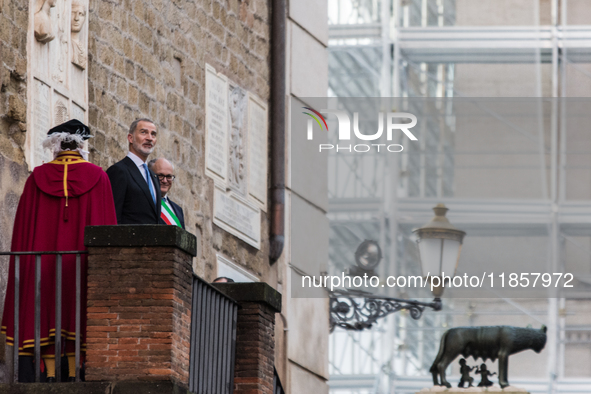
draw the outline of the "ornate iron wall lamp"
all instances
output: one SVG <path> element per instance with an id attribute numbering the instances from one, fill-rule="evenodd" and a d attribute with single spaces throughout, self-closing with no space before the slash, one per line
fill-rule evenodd
<path id="1" fill-rule="evenodd" d="M 438 286 L 433 286 L 434 300 L 429 303 L 412 300 L 374 296 L 370 293 L 358 290 L 343 289 L 329 292 L 330 300 L 330 328 L 332 332 L 336 326 L 349 330 L 355 330 L 359 331 L 370 328 L 379 319 L 396 312 L 407 309 L 412 319 L 419 319 L 426 308 L 438 311 L 442 309 L 441 295 L 444 289 L 443 277 L 445 272 L 450 276 L 454 277 L 460 255 L 462 242 L 466 233 L 454 227 L 445 216 L 448 210 L 442 203 L 434 207 L 435 217 L 428 223 L 422 227 L 412 231 L 418 236 L 417 240 L 423 276 L 430 283 L 434 277 L 438 277 Z M 382 257 L 381 249 L 376 241 L 366 240 L 357 249 L 355 256 L 357 266 L 351 267 L 349 274 L 353 276 L 362 276 L 366 273 L 368 277 L 376 276 L 373 270 L 377 267 Z"/>
<path id="2" fill-rule="evenodd" d="M 331 331 L 337 326 L 349 330 L 355 330 L 359 331 L 370 328 L 379 319 L 396 312 L 403 310 L 408 310 L 412 319 L 419 319 L 426 308 L 430 308 L 435 311 L 439 311 L 442 307 L 442 303 L 440 298 L 436 298 L 430 303 L 394 298 L 388 298 L 375 296 L 367 292 L 351 290 L 336 290 L 330 293 L 330 325 Z"/>

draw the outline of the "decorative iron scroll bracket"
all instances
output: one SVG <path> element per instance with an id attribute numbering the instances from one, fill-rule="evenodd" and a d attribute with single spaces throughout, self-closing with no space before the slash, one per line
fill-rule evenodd
<path id="1" fill-rule="evenodd" d="M 413 319 L 418 320 L 422 315 L 423 311 L 427 308 L 437 311 L 442 310 L 442 303 L 440 298 L 436 298 L 430 303 L 395 298 L 379 297 L 366 292 L 353 290 L 336 290 L 329 292 L 330 304 L 330 327 L 331 333 L 336 326 L 349 330 L 361 331 L 365 329 L 369 329 L 378 319 L 383 318 L 390 314 L 403 310 L 408 310 Z"/>

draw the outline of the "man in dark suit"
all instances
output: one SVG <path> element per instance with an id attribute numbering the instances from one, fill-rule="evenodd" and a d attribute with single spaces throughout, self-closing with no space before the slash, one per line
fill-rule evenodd
<path id="1" fill-rule="evenodd" d="M 175 179 L 174 170 L 174 165 L 164 158 L 151 160 L 149 163 L 150 170 L 154 172 L 160 181 L 160 189 L 162 197 L 161 202 L 161 209 L 160 224 L 176 225 L 185 229 L 184 216 L 182 208 L 171 200 L 169 198 L 167 194 L 169 191 Z"/>
<path id="2" fill-rule="evenodd" d="M 161 198 L 160 185 L 158 179 L 148 168 L 146 162 L 149 155 L 153 152 L 157 139 L 157 128 L 151 120 L 144 118 L 132 122 L 127 138 L 129 143 L 129 152 L 125 158 L 107 169 L 107 175 L 109 176 L 112 188 L 118 224 L 158 224 L 160 216 L 160 202 Z"/>

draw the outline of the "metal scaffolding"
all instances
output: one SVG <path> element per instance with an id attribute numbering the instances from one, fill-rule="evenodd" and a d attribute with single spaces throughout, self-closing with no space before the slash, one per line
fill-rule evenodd
<path id="1" fill-rule="evenodd" d="M 546 264 L 558 273 L 570 265 L 591 265 L 591 191 L 576 188 L 577 179 L 591 180 L 591 144 L 584 129 L 578 133 L 568 126 L 567 107 L 558 99 L 540 104 L 539 127 L 529 131 L 509 119 L 502 119 L 508 131 L 522 142 L 513 149 L 482 151 L 457 142 L 454 108 L 442 108 L 451 115 L 445 124 L 421 124 L 421 144 L 394 158 L 368 154 L 362 157 L 343 154 L 329 156 L 330 268 L 337 272 L 353 262 L 347 247 L 365 239 L 377 239 L 384 249 L 384 260 L 396 262 L 378 274 L 415 273 L 417 254 L 410 230 L 430 220 L 430 208 L 441 201 L 453 210 L 453 223 L 483 244 L 505 237 L 517 237 L 530 248 L 540 249 Z M 580 2 L 551 0 L 549 7 L 537 0 L 515 0 L 516 12 L 524 13 L 522 25 L 490 24 L 470 25 L 470 15 L 479 12 L 456 7 L 483 7 L 489 1 L 423 0 L 329 0 L 329 97 L 427 97 L 431 98 L 518 97 L 558 98 L 590 96 L 591 90 L 591 19 L 587 25 L 577 24 Z M 571 374 L 574 357 L 591 357 L 591 319 L 585 318 L 587 301 L 551 298 L 546 301 L 502 299 L 477 304 L 469 300 L 445 300 L 444 312 L 426 314 L 423 320 L 413 321 L 402 313 L 390 316 L 370 332 L 335 331 L 331 336 L 330 377 L 331 394 L 413 393 L 432 384 L 427 372 L 437 351 L 441 334 L 450 326 L 491 321 L 545 323 L 549 328 L 542 375 L 528 376 L 527 371 L 512 380 L 536 393 L 591 393 L 591 371 L 578 377 Z M 490 197 L 456 187 L 470 170 L 519 172 L 529 179 L 532 189 L 517 196 L 509 189 Z M 490 108 L 480 108 L 492 116 L 503 117 Z M 494 72 L 489 79 L 481 76 L 486 72 Z M 591 284 L 591 275 L 580 280 Z"/>

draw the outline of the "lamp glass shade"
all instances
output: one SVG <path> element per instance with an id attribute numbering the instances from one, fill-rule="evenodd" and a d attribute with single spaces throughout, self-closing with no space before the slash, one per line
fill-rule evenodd
<path id="1" fill-rule="evenodd" d="M 432 276 L 438 276 L 441 270 L 440 266 L 441 246 L 443 239 L 420 239 L 418 243 L 420 258 L 422 269 L 423 276 L 431 275 Z"/>
<path id="2" fill-rule="evenodd" d="M 440 276 L 444 274 L 447 276 L 454 276 L 461 248 L 460 241 L 441 238 L 423 238 L 418 241 L 419 250 L 423 273 L 424 276 Z"/>
<path id="3" fill-rule="evenodd" d="M 453 276 L 455 275 L 461 249 L 461 243 L 456 240 L 445 239 L 444 241 L 442 259 L 442 274 L 445 273 L 446 275 Z"/>

